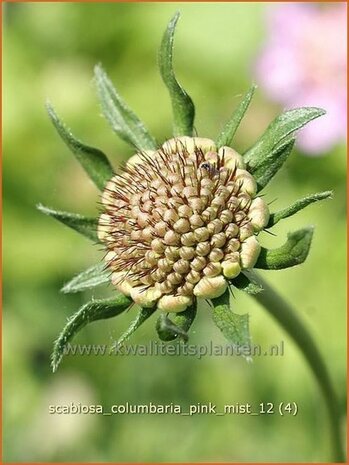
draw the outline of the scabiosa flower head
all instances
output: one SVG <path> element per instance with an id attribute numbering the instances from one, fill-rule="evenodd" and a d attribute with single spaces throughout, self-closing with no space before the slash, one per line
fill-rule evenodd
<path id="1" fill-rule="evenodd" d="M 241 155 L 231 148 L 234 136 L 255 92 L 255 86 L 251 87 L 215 140 L 193 136 L 195 108 L 190 97 L 179 84 L 174 73 L 172 62 L 174 30 L 179 17 L 177 13 L 169 24 L 162 41 L 159 58 L 161 76 L 169 91 L 173 112 L 173 138 L 159 145 L 144 125 L 122 99 L 101 67 L 95 69 L 96 84 L 103 112 L 115 133 L 138 151 L 116 172 L 104 153 L 77 140 L 67 128 L 49 104 L 48 111 L 55 128 L 102 193 L 99 218 L 89 218 L 40 206 L 41 211 L 55 218 L 100 244 L 105 252 L 104 261 L 79 274 L 64 286 L 63 292 L 77 292 L 107 283 L 112 283 L 113 294 L 110 299 L 92 300 L 85 305 L 70 319 L 55 343 L 52 359 L 54 371 L 60 362 L 66 345 L 86 323 L 115 316 L 134 306 L 140 307 L 136 318 L 116 343 L 117 348 L 157 310 L 158 314 L 156 329 L 160 339 L 167 341 L 180 337 L 185 342 L 201 301 L 205 299 L 210 303 L 213 321 L 232 344 L 249 344 L 248 316 L 232 313 L 229 303 L 229 289 L 236 288 L 251 294 L 261 293 L 262 287 L 253 280 L 252 268 L 278 270 L 303 263 L 308 254 L 314 228 L 309 227 L 290 233 L 282 246 L 269 250 L 260 245 L 260 233 L 312 203 L 330 196 L 331 192 L 310 195 L 279 211 L 270 213 L 261 192 L 279 170 L 292 151 L 295 140 L 294 133 L 309 122 L 325 113 L 320 108 L 299 108 L 285 112 L 274 120 L 257 142 Z"/>
<path id="2" fill-rule="evenodd" d="M 123 170 L 108 182 L 102 197 L 104 209 L 99 221 L 98 234 L 108 251 L 105 258 L 109 268 L 113 271 L 112 282 L 121 292 L 131 296 L 134 301 L 144 306 L 153 306 L 157 301 L 159 310 L 181 312 L 193 303 L 193 297 L 212 298 L 217 297 L 224 293 L 228 285 L 226 278 L 233 279 L 244 269 L 252 269 L 257 259 L 260 247 L 255 235 L 268 224 L 269 216 L 268 207 L 262 198 L 256 197 L 257 185 L 252 175 L 247 171 L 241 155 L 229 147 L 222 146 L 218 149 L 212 139 L 181 137 L 166 141 L 159 150 L 137 154 L 130 159 Z"/>
<path id="3" fill-rule="evenodd" d="M 303 130 L 299 135 L 297 143 L 304 152 L 311 155 L 324 154 L 336 144 L 346 140 L 347 120 L 346 95 L 347 83 L 347 6 L 345 2 L 317 4 L 306 3 L 282 3 L 268 7 L 266 43 L 257 61 L 256 68 L 257 81 L 271 99 L 289 108 L 307 105 L 319 105 L 327 109 L 326 116 Z"/>

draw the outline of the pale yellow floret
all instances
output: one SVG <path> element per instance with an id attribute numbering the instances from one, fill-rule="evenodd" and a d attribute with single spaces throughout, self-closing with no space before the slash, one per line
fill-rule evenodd
<path id="1" fill-rule="evenodd" d="M 97 235 L 100 241 L 105 241 L 110 231 L 110 219 L 109 215 L 103 213 L 100 217 L 98 226 L 97 231 Z"/>
<path id="2" fill-rule="evenodd" d="M 217 165 L 218 161 L 218 156 L 217 152 L 213 151 L 209 151 L 205 153 L 205 161 L 209 162 L 212 165 Z"/>
<path id="3" fill-rule="evenodd" d="M 213 140 L 207 138 L 203 138 L 183 136 L 183 137 L 174 138 L 170 139 L 164 143 L 162 147 L 166 152 L 170 153 L 174 153 L 185 148 L 190 154 L 194 153 L 195 147 L 199 148 L 204 152 L 213 151 L 217 149 Z"/>
<path id="4" fill-rule="evenodd" d="M 179 149 L 185 147 L 186 147 L 189 152 L 192 152 L 193 150 L 194 145 L 192 141 L 192 138 L 187 136 L 182 136 L 184 137 L 173 138 L 166 141 L 162 146 L 162 148 L 165 152 L 170 153 L 174 153 Z"/>
<path id="5" fill-rule="evenodd" d="M 126 272 L 113 272 L 111 277 L 111 281 L 114 286 L 123 294 L 129 296 L 130 296 L 131 291 L 133 286 L 131 281 L 127 279 L 125 279 Z"/>
<path id="6" fill-rule="evenodd" d="M 196 284 L 193 290 L 194 295 L 198 297 L 210 299 L 208 298 L 214 298 L 218 297 L 224 293 L 227 287 L 227 283 L 223 276 L 209 277 L 205 276 Z"/>
<path id="7" fill-rule="evenodd" d="M 196 137 L 194 138 L 193 138 L 195 146 L 199 148 L 203 151 L 203 153 L 216 151 L 216 146 L 213 140 L 206 138 L 200 138 Z"/>
<path id="8" fill-rule="evenodd" d="M 240 259 L 242 269 L 252 269 L 255 264 L 258 258 L 261 249 L 260 245 L 255 236 L 252 236 L 248 238 L 241 244 Z"/>
<path id="9" fill-rule="evenodd" d="M 166 296 L 161 297 L 159 301 L 158 302 L 158 309 L 165 312 L 180 312 L 184 311 L 187 307 L 191 305 L 192 301 L 192 298 L 188 296 L 168 296 L 164 295 Z"/>
<path id="10" fill-rule="evenodd" d="M 223 271 L 224 276 L 228 278 L 228 279 L 232 279 L 239 275 L 241 271 L 241 268 L 239 263 L 238 262 L 228 261 L 223 261 L 221 265 L 222 265 Z"/>
<path id="11" fill-rule="evenodd" d="M 268 223 L 270 215 L 268 207 L 265 201 L 262 198 L 258 197 L 252 201 L 248 214 L 248 216 L 255 231 L 259 231 L 265 227 Z"/>
<path id="12" fill-rule="evenodd" d="M 222 269 L 221 264 L 220 262 L 209 262 L 205 268 L 203 270 L 204 275 L 208 276 L 209 277 L 214 277 L 220 274 L 221 274 Z"/>
<path id="13" fill-rule="evenodd" d="M 240 241 L 244 241 L 249 237 L 253 235 L 254 229 L 252 224 L 248 223 L 240 228 L 239 233 L 239 237 Z"/>
<path id="14" fill-rule="evenodd" d="M 240 183 L 241 187 L 241 191 L 245 192 L 250 195 L 253 196 L 256 194 L 257 188 L 256 182 L 254 178 L 250 173 L 245 170 L 241 169 L 237 169 L 236 172 L 236 176 L 235 178 L 236 182 Z"/>
<path id="15" fill-rule="evenodd" d="M 127 164 L 127 165 L 132 166 L 144 163 L 144 156 L 148 157 L 152 160 L 157 152 L 153 150 L 145 150 L 141 153 L 137 153 L 128 159 Z M 143 158 L 142 156 L 143 154 Z"/>
<path id="16" fill-rule="evenodd" d="M 101 197 L 102 204 L 106 206 L 111 206 L 109 205 L 113 204 L 114 200 L 113 194 L 115 186 L 115 180 L 117 179 L 115 176 L 112 178 L 107 182 L 104 190 Z"/>
<path id="17" fill-rule="evenodd" d="M 235 167 L 242 169 L 246 168 L 245 167 L 245 164 L 241 155 L 233 149 L 229 147 L 225 146 L 223 146 L 218 150 L 218 154 L 221 159 L 222 159 L 224 154 L 224 166 L 229 169 L 235 169 Z"/>
<path id="18" fill-rule="evenodd" d="M 135 303 L 141 306 L 146 308 L 153 307 L 158 299 L 160 298 L 162 294 L 160 290 L 154 287 L 150 288 L 146 288 L 146 286 L 138 286 L 131 289 L 130 294 Z"/>
<path id="19" fill-rule="evenodd" d="M 113 251 L 109 251 L 105 256 L 104 260 L 108 263 L 114 261 L 117 256 L 117 254 Z"/>

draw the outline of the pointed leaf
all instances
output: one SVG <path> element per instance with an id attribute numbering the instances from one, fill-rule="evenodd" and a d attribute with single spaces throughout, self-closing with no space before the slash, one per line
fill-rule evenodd
<path id="1" fill-rule="evenodd" d="M 277 212 L 271 214 L 267 228 L 269 228 L 273 226 L 281 220 L 291 216 L 313 203 L 328 198 L 332 198 L 334 192 L 330 191 L 325 191 L 325 192 L 313 194 L 306 197 L 298 200 L 293 204 L 286 208 Z"/>
<path id="2" fill-rule="evenodd" d="M 257 86 L 253 85 L 245 95 L 243 99 L 233 113 L 231 119 L 227 123 L 218 137 L 216 143 L 217 147 L 228 146 L 230 145 L 242 119 L 244 116 L 248 108 L 253 96 Z"/>
<path id="3" fill-rule="evenodd" d="M 287 241 L 279 248 L 269 250 L 262 247 L 260 254 L 254 268 L 257 268 L 271 270 L 277 270 L 291 267 L 303 263 L 307 257 L 309 252 L 313 234 L 314 227 L 308 227 L 288 234 Z"/>
<path id="4" fill-rule="evenodd" d="M 193 136 L 193 128 L 195 112 L 195 108 L 192 100 L 176 79 L 173 68 L 173 45 L 175 28 L 180 15 L 178 11 L 171 20 L 164 34 L 159 52 L 159 66 L 161 75 L 164 82 L 168 89 L 171 99 L 173 114 L 173 128 L 174 136 L 181 136 L 185 135 L 189 136 Z"/>
<path id="5" fill-rule="evenodd" d="M 37 209 L 46 215 L 52 217 L 61 222 L 67 226 L 75 230 L 86 237 L 96 242 L 99 242 L 97 235 L 97 231 L 98 219 L 94 218 L 85 217 L 81 215 L 68 212 L 54 210 L 48 207 L 38 204 Z"/>
<path id="6" fill-rule="evenodd" d="M 252 173 L 263 163 L 268 154 L 274 150 L 278 146 L 291 136 L 294 132 L 298 130 L 314 119 L 326 114 L 323 109 L 308 107 L 289 110 L 281 114 L 281 115 L 274 119 L 267 129 L 254 146 L 249 149 L 244 155 L 244 159 Z"/>
<path id="7" fill-rule="evenodd" d="M 188 333 L 180 327 L 176 325 L 173 321 L 168 318 L 167 314 L 161 314 L 158 319 L 156 324 L 156 328 L 159 338 L 163 341 L 171 341 L 177 338 L 177 337 L 181 338 L 184 342 L 188 342 Z"/>
<path id="8" fill-rule="evenodd" d="M 233 346 L 238 348 L 245 347 L 249 347 L 250 343 L 249 324 L 249 318 L 248 314 L 242 314 L 244 315 L 237 314 L 231 311 L 229 301 L 229 291 L 227 290 L 222 296 L 211 300 L 214 306 L 212 316 L 214 322 L 226 338 Z"/>
<path id="9" fill-rule="evenodd" d="M 119 95 L 105 72 L 101 66 L 97 65 L 95 68 L 95 78 L 97 90 L 101 104 L 102 110 L 105 117 L 108 121 L 111 127 L 118 136 L 138 150 L 156 150 L 157 146 L 156 142 L 140 120 Z"/>
<path id="10" fill-rule="evenodd" d="M 91 301 L 83 306 L 71 317 L 55 342 L 52 357 L 52 367 L 54 372 L 56 371 L 61 361 L 64 354 L 64 350 L 68 342 L 87 324 L 97 320 L 106 319 L 119 315 L 124 311 L 132 304 L 132 300 L 122 294 L 119 294 L 111 299 Z"/>
<path id="11" fill-rule="evenodd" d="M 64 293 L 72 293 L 81 292 L 95 287 L 100 285 L 105 284 L 110 282 L 110 276 L 111 272 L 105 269 L 105 263 L 99 263 L 91 267 L 77 275 L 72 280 L 65 284 L 61 291 Z"/>
<path id="12" fill-rule="evenodd" d="M 104 153 L 98 149 L 86 145 L 74 137 L 69 128 L 67 128 L 63 122 L 59 118 L 51 104 L 47 102 L 47 110 L 51 120 L 55 127 L 58 133 L 80 163 L 88 175 L 99 189 L 103 190 L 107 181 L 113 176 L 113 169 L 109 161 Z"/>
<path id="13" fill-rule="evenodd" d="M 195 318 L 197 310 L 195 303 L 184 311 L 179 313 L 174 314 L 170 320 L 167 314 L 161 314 L 157 320 L 156 329 L 158 333 L 159 338 L 164 341 L 172 341 L 178 337 L 182 339 L 186 342 L 188 341 L 188 332 Z"/>
<path id="14" fill-rule="evenodd" d="M 113 345 L 110 350 L 110 352 L 117 351 L 130 337 L 156 310 L 156 306 L 149 308 L 141 308 L 137 316 L 130 325 L 129 327 L 122 335 Z"/>
<path id="15" fill-rule="evenodd" d="M 254 295 L 262 291 L 263 291 L 263 287 L 249 275 L 248 275 L 243 272 L 237 276 L 237 277 L 230 281 L 232 285 L 236 287 L 236 288 L 245 292 L 249 294 Z"/>
<path id="16" fill-rule="evenodd" d="M 295 138 L 288 140 L 283 143 L 267 155 L 257 168 L 253 170 L 253 175 L 256 181 L 258 192 L 265 187 L 275 175 L 286 161 L 292 150 L 295 142 Z"/>

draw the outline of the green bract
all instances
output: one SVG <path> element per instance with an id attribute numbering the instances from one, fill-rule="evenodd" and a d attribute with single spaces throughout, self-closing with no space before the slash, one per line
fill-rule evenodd
<path id="1" fill-rule="evenodd" d="M 179 83 L 173 69 L 173 42 L 175 29 L 179 16 L 178 12 L 170 22 L 164 34 L 159 53 L 159 65 L 162 78 L 169 92 L 173 113 L 173 139 L 159 145 L 144 125 L 119 95 L 101 66 L 95 67 L 95 81 L 103 113 L 117 135 L 132 146 L 138 154 L 129 161 L 127 170 L 140 178 L 150 176 L 145 167 L 153 167 L 151 182 L 161 190 L 161 182 L 167 182 L 160 169 L 158 174 L 154 167 L 163 165 L 170 172 L 178 159 L 179 173 L 184 166 L 191 177 L 198 177 L 198 197 L 193 196 L 184 174 L 182 180 L 183 193 L 177 191 L 177 199 L 186 197 L 191 211 L 178 215 L 176 203 L 173 207 L 175 219 L 156 224 L 160 236 L 152 237 L 146 221 L 143 226 L 136 224 L 141 238 L 147 237 L 154 253 L 147 256 L 149 260 L 162 261 L 154 279 L 149 277 L 155 271 L 149 268 L 149 276 L 145 273 L 132 276 L 133 265 L 127 270 L 127 260 L 122 262 L 125 274 L 118 283 L 115 277 L 122 251 L 110 240 L 118 233 L 117 229 L 111 232 L 111 225 L 121 220 L 111 208 L 99 218 L 87 218 L 77 214 L 57 211 L 39 204 L 39 211 L 51 216 L 95 242 L 101 242 L 112 255 L 109 262 L 92 266 L 64 285 L 62 291 L 66 293 L 78 292 L 111 282 L 118 288 L 112 299 L 88 302 L 72 316 L 55 343 L 51 364 L 55 371 L 60 362 L 66 345 L 82 327 L 93 321 L 116 316 L 138 303 L 138 314 L 129 328 L 112 347 L 117 350 L 140 325 L 157 311 L 156 331 L 161 340 L 170 341 L 175 339 L 188 340 L 188 332 L 201 305 L 200 297 L 209 300 L 213 321 L 231 343 L 237 346 L 250 344 L 248 315 L 233 312 L 230 307 L 229 288 L 242 290 L 252 295 L 263 292 L 261 285 L 252 277 L 251 269 L 279 270 L 305 262 L 310 248 L 314 228 L 307 227 L 288 234 L 287 240 L 282 246 L 269 250 L 259 245 L 260 233 L 316 201 L 331 197 L 331 192 L 313 194 L 278 212 L 269 212 L 267 204 L 257 195 L 271 180 L 289 156 L 294 144 L 296 131 L 326 112 L 318 108 L 301 108 L 287 111 L 275 119 L 255 144 L 242 157 L 231 148 L 235 134 L 255 92 L 256 86 L 250 88 L 215 141 L 193 137 L 195 108 L 192 99 Z M 100 151 L 77 140 L 58 117 L 52 106 L 48 105 L 48 113 L 58 133 L 98 188 L 103 191 L 104 204 L 115 201 L 117 195 L 131 197 L 131 190 L 125 195 L 113 186 L 125 173 L 115 174 L 106 156 Z M 206 177 L 210 190 L 205 201 L 202 180 Z M 232 209 L 231 198 L 239 200 L 239 210 Z M 134 234 L 128 248 L 136 247 Z M 133 203 L 134 215 L 137 221 L 137 203 Z M 224 207 L 224 220 L 217 216 Z M 137 280 L 142 284 L 132 284 L 132 279 Z M 175 194 L 171 194 L 168 200 L 173 201 Z M 170 222 L 173 230 L 165 229 Z M 122 252 L 127 254 L 127 242 Z M 246 203 L 241 208 L 243 195 Z M 168 254 L 164 255 L 164 243 Z M 174 257 L 181 252 L 181 258 Z M 168 313 L 171 309 L 177 313 Z"/>

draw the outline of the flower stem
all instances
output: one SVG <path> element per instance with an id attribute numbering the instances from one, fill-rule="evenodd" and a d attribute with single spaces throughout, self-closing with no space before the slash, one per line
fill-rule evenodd
<path id="1" fill-rule="evenodd" d="M 308 363 L 310 368 L 318 382 L 323 395 L 328 410 L 331 433 L 331 439 L 333 451 L 333 457 L 336 462 L 345 462 L 341 441 L 340 415 L 337 397 L 330 376 L 323 358 L 311 334 L 292 307 L 266 282 L 260 276 L 253 272 L 253 278 L 263 286 L 263 291 L 253 296 L 278 322 L 286 331 L 298 346 Z M 252 273 L 249 272 L 250 277 Z"/>

